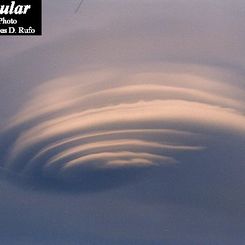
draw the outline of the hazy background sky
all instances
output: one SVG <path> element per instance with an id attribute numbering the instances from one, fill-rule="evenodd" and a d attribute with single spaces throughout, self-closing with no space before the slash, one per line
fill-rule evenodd
<path id="1" fill-rule="evenodd" d="M 215 245 L 245 244 L 245 165 L 245 117 L 244 84 L 245 70 L 245 5 L 243 1 L 207 0 L 106 0 L 84 1 L 79 13 L 74 14 L 78 1 L 43 1 L 43 35 L 39 37 L 0 37 L 0 70 L 1 78 L 0 101 L 0 125 L 2 129 L 0 139 L 1 178 L 0 185 L 0 244 L 74 244 L 97 245 L 124 244 Z M 124 132 L 128 144 L 141 144 L 140 149 L 151 154 L 131 158 L 121 146 L 125 147 L 119 132 L 115 132 L 115 138 L 97 135 L 86 143 L 88 148 L 94 147 L 100 137 L 106 144 L 101 149 L 109 150 L 114 141 L 126 157 L 118 162 L 114 157 L 101 155 L 99 159 L 89 161 L 88 167 L 73 167 L 60 183 L 58 167 L 50 170 L 48 180 L 38 170 L 50 158 L 70 150 L 68 143 L 54 149 L 42 158 L 32 161 L 34 157 L 52 143 L 84 136 L 101 130 L 105 132 L 139 129 L 137 141 L 132 141 L 130 132 Z M 163 164 L 163 159 L 154 161 L 155 154 L 165 157 L 164 143 L 183 149 L 168 149 L 166 155 L 177 162 Z M 163 130 L 169 129 L 178 131 L 164 134 L 157 133 L 147 134 L 145 128 Z M 31 175 L 30 181 L 23 181 L 21 167 Z M 59 155 L 56 165 L 66 164 L 67 158 Z M 84 144 L 83 138 L 71 147 L 77 147 Z M 109 166 L 102 174 L 99 166 Z M 114 170 L 114 164 L 120 164 L 124 167 Z M 79 183 L 79 177 L 85 178 L 85 182 Z M 147 164 L 145 168 L 138 167 L 143 163 Z"/>

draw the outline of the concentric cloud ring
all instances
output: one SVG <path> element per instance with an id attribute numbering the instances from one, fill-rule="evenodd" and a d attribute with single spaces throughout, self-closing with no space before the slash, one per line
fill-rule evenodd
<path id="1" fill-rule="evenodd" d="M 102 189 L 114 186 L 135 178 L 137 174 L 149 168 L 166 165 L 174 165 L 182 159 L 175 159 L 179 152 L 187 152 L 204 150 L 206 146 L 200 140 L 200 135 L 215 130 L 228 130 L 235 133 L 245 133 L 245 118 L 243 112 L 243 103 L 240 99 L 238 89 L 221 81 L 217 81 L 192 74 L 152 71 L 143 73 L 115 71 L 106 72 L 97 72 L 96 75 L 82 74 L 72 77 L 66 77 L 47 82 L 43 84 L 33 92 L 32 97 L 23 108 L 10 122 L 8 128 L 1 134 L 5 146 L 1 149 L 2 171 L 16 178 L 33 186 L 44 186 L 50 189 L 56 188 L 95 189 Z"/>

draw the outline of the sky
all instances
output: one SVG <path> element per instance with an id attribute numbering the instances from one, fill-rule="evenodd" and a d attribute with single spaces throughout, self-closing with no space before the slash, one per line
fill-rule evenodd
<path id="1" fill-rule="evenodd" d="M 0 244 L 17 245 L 23 244 L 120 245 L 192 245 L 241 245 L 245 244 L 245 168 L 244 164 L 245 156 L 245 49 L 245 3 L 240 0 L 104 0 L 84 1 L 79 11 L 74 13 L 80 1 L 43 0 L 43 35 L 35 37 L 0 37 L 0 44 L 0 198 Z"/>

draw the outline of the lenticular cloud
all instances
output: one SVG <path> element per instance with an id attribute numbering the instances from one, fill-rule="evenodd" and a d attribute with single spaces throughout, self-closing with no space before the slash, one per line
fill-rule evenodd
<path id="1" fill-rule="evenodd" d="M 35 187 L 42 187 L 50 189 L 63 189 L 98 190 L 116 186 L 134 179 L 141 173 L 151 168 L 180 165 L 182 160 L 178 157 L 180 152 L 190 154 L 195 151 L 203 151 L 207 146 L 202 139 L 202 135 L 208 135 L 215 131 L 228 131 L 241 134 L 245 134 L 245 120 L 241 93 L 239 89 L 224 82 L 203 75 L 199 75 L 186 72 L 165 72 L 163 68 L 158 70 L 143 69 L 145 72 L 115 70 L 83 73 L 73 77 L 64 77 L 51 81 L 47 81 L 32 92 L 30 98 L 19 113 L 11 119 L 7 128 L 2 132 L 1 167 L 2 172 L 14 179 Z"/>

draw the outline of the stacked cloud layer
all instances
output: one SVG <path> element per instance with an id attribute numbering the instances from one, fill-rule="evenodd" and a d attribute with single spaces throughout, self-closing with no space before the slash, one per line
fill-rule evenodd
<path id="1" fill-rule="evenodd" d="M 201 135 L 209 136 L 214 132 L 224 132 L 228 131 L 237 134 L 245 134 L 245 120 L 242 93 L 238 88 L 223 81 L 216 80 L 208 76 L 175 70 L 170 71 L 163 65 L 159 69 L 141 68 L 140 72 L 136 69 L 86 72 L 75 76 L 65 77 L 45 82 L 34 91 L 18 115 L 13 118 L 2 134 L 1 167 L 2 172 L 8 176 L 36 188 L 89 191 L 110 188 L 134 180 L 148 169 L 155 167 L 169 167 L 181 164 L 181 159 L 177 156 L 181 152 L 203 151 L 208 146 Z"/>

